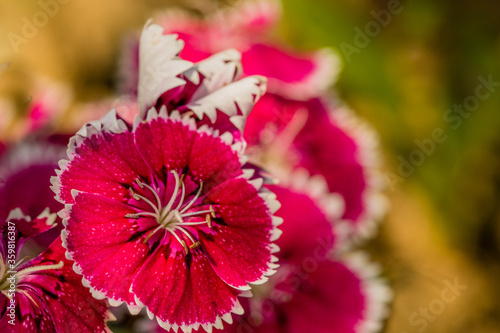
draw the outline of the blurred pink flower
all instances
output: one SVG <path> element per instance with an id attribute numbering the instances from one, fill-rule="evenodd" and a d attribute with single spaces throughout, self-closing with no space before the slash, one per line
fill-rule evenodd
<path id="1" fill-rule="evenodd" d="M 0 259 L 0 305 L 3 310 L 0 316 L 0 328 L 2 332 L 52 332 L 63 333 L 71 331 L 76 332 L 110 332 L 105 323 L 108 320 L 113 320 L 113 316 L 109 313 L 105 302 L 94 299 L 88 290 L 81 283 L 81 279 L 72 269 L 72 262 L 65 258 L 64 251 L 59 238 L 44 252 L 35 258 L 24 263 L 18 255 L 24 241 L 50 228 L 53 220 L 49 215 L 38 217 L 35 221 L 31 221 L 13 211 L 9 218 L 9 223 L 2 224 L 1 230 Z M 10 252 L 12 243 L 18 251 Z M 15 239 L 16 243 L 8 241 Z"/>
<path id="2" fill-rule="evenodd" d="M 13 100 L 6 98 L 0 98 L 0 140 L 7 142 L 17 142 L 34 132 L 38 131 L 47 127 L 57 125 L 61 120 L 61 116 L 66 110 L 72 97 L 72 93 L 68 86 L 62 83 L 57 82 L 44 78 L 36 77 L 31 88 L 27 93 L 27 97 L 26 106 L 20 109 Z"/>
<path id="3" fill-rule="evenodd" d="M 375 232 L 375 221 L 381 218 L 386 209 L 385 197 L 381 194 L 383 187 L 376 171 L 378 167 L 378 139 L 376 133 L 367 125 L 346 109 L 330 106 L 330 103 L 318 97 L 307 101 L 295 101 L 272 94 L 267 94 L 258 101 L 248 118 L 244 136 L 248 144 L 248 154 L 272 171 L 288 170 L 289 173 L 299 168 L 307 170 L 309 174 L 323 176 L 330 192 L 340 194 L 345 201 L 345 210 L 342 216 L 345 229 L 344 232 L 355 238 L 366 238 Z"/>

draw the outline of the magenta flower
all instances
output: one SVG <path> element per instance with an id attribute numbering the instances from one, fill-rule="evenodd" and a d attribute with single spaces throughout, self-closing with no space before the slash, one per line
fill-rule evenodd
<path id="1" fill-rule="evenodd" d="M 384 283 L 378 276 L 379 267 L 370 263 L 362 253 L 347 259 L 336 261 L 332 260 L 318 261 L 312 266 L 306 262 L 301 266 L 283 264 L 269 283 L 273 285 L 272 290 L 255 292 L 263 292 L 260 298 L 256 297 L 249 299 L 244 303 L 245 315 L 237 318 L 233 324 L 220 332 L 233 333 L 245 332 L 262 333 L 300 333 L 304 332 L 327 333 L 370 333 L 379 332 L 387 315 L 386 303 L 391 299 L 391 293 Z"/>
<path id="2" fill-rule="evenodd" d="M 384 213 L 387 205 L 385 199 L 381 194 L 383 187 L 380 177 L 377 172 L 378 155 L 377 136 L 369 126 L 345 110 L 329 106 L 328 103 L 318 98 L 303 102 L 290 100 L 273 94 L 266 94 L 256 105 L 248 119 L 245 129 L 244 136 L 249 146 L 248 153 L 272 170 L 287 170 L 291 172 L 298 168 L 306 169 L 310 174 L 324 176 L 330 192 L 341 194 L 345 203 L 345 210 L 342 216 L 346 231 L 353 238 L 364 238 L 373 234 L 375 230 L 375 221 L 379 220 Z"/>
<path id="3" fill-rule="evenodd" d="M 43 253 L 33 259 L 23 263 L 20 253 L 26 253 L 23 244 L 29 239 L 54 227 L 55 215 L 42 214 L 31 222 L 29 216 L 23 216 L 20 210 L 16 209 L 9 214 L 8 219 L 2 223 L 0 230 L 1 241 L 0 246 L 0 306 L 3 310 L 0 314 L 0 328 L 2 332 L 56 332 L 60 333 L 72 331 L 77 332 L 109 332 L 104 321 L 114 319 L 108 311 L 105 302 L 94 299 L 88 290 L 81 283 L 81 279 L 72 269 L 72 262 L 65 258 L 64 251 L 59 238 Z"/>
<path id="4" fill-rule="evenodd" d="M 97 298 L 107 297 L 113 306 L 125 302 L 133 313 L 145 305 L 151 317 L 156 316 L 161 327 L 188 330 L 201 326 L 205 328 L 222 327 L 221 319 L 231 322 L 230 312 L 242 313 L 237 297 L 241 290 L 249 290 L 248 283 L 259 284 L 265 282 L 276 266 L 272 254 L 276 249 L 271 242 L 280 234 L 275 230 L 271 214 L 276 203 L 261 187 L 262 179 L 249 180 L 251 174 L 242 169 L 241 143 L 234 143 L 229 133 L 219 135 L 206 126 L 198 128 L 194 120 L 188 117 L 181 118 L 176 111 L 167 117 L 165 108 L 158 114 L 154 109 L 150 110 L 146 121 L 137 121 L 132 131 L 112 112 L 99 123 L 88 124 L 74 138 L 69 149 L 70 161 L 62 162 L 58 177 L 54 180 L 58 199 L 67 204 L 68 218 L 64 221 L 66 228 L 63 232 L 64 245 L 75 262 L 75 270 L 83 275 L 85 283 Z"/>
<path id="5" fill-rule="evenodd" d="M 264 0 L 242 2 L 239 6 L 219 12 L 202 20 L 178 10 L 170 10 L 156 18 L 162 27 L 164 34 L 176 34 L 185 42 L 185 46 L 180 53 L 180 57 L 185 60 L 196 62 L 204 60 L 216 53 L 231 48 L 235 49 L 242 53 L 243 74 L 247 76 L 252 75 L 262 75 L 268 78 L 269 82 L 268 91 L 296 99 L 307 99 L 318 95 L 326 91 L 336 78 L 340 67 L 339 58 L 329 50 L 321 50 L 317 52 L 297 52 L 278 46 L 266 37 L 269 32 L 279 21 L 281 14 L 281 6 L 278 1 Z M 122 59 L 120 84 L 122 92 L 130 94 L 135 94 L 138 80 L 138 49 L 136 43 L 132 40 L 127 43 Z"/>
<path id="6" fill-rule="evenodd" d="M 172 36 L 163 36 L 161 27 L 147 24 L 140 41 L 140 76 L 138 90 L 138 115 L 132 126 L 112 111 L 99 121 L 88 123 L 71 139 L 68 151 L 69 161 L 61 161 L 57 176 L 52 180 L 57 199 L 66 204 L 65 229 L 62 234 L 67 253 L 75 262 L 74 269 L 80 273 L 96 298 L 106 298 L 115 306 L 125 302 L 132 313 L 136 313 L 144 306 L 152 319 L 154 315 L 163 328 L 189 332 L 202 326 L 207 330 L 222 328 L 222 320 L 232 322 L 231 313 L 243 313 L 237 296 L 250 288 L 248 284 L 260 284 L 266 281 L 277 266 L 273 254 L 278 248 L 272 243 L 281 235 L 275 226 L 280 222 L 271 215 L 279 206 L 271 192 L 262 188 L 263 180 L 243 155 L 244 144 L 240 130 L 252 107 L 263 92 L 265 80 L 256 76 L 233 82 L 239 75 L 238 54 L 234 51 L 223 52 L 195 65 L 177 58 L 183 44 Z"/>
<path id="7" fill-rule="evenodd" d="M 71 330 L 81 332 L 99 332 L 107 330 L 104 319 L 110 319 L 105 302 L 95 300 L 87 289 L 81 283 L 81 278 L 73 272 L 71 262 L 64 257 L 64 250 L 60 244 L 60 240 L 53 243 L 60 233 L 57 216 L 50 213 L 61 209 L 62 205 L 52 198 L 50 187 L 50 177 L 54 174 L 54 169 L 65 150 L 63 145 L 47 141 L 57 141 L 55 137 L 41 140 L 45 142 L 34 143 L 26 141 L 20 144 L 6 147 L 6 151 L 0 158 L 0 173 L 3 178 L 0 183 L 0 266 L 0 302 L 3 310 L 0 314 L 0 331 L 5 332 L 66 332 Z M 51 244 L 50 248 L 42 254 L 39 253 Z M 37 258 L 25 262 L 28 256 Z M 29 244 L 24 243 L 29 240 Z"/>
<path id="8" fill-rule="evenodd" d="M 62 144 L 48 142 L 47 138 L 39 138 L 37 143 L 26 140 L 19 144 L 6 146 L 6 151 L 0 158 L 0 225 L 6 224 L 8 215 L 16 209 L 17 215 L 21 215 L 30 221 L 35 221 L 41 217 L 48 216 L 48 212 L 57 212 L 64 207 L 54 199 L 50 187 L 50 177 L 56 174 L 54 170 L 59 160 L 64 157 L 66 147 Z M 62 228 L 61 221 L 53 214 L 57 226 L 51 230 L 33 239 L 43 249 L 47 248 L 59 235 Z"/>

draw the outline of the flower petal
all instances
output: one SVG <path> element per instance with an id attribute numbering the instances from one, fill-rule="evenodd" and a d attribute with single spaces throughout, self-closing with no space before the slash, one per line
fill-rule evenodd
<path id="1" fill-rule="evenodd" d="M 269 91 L 296 100 L 306 100 L 310 98 L 319 96 L 335 81 L 340 69 L 340 60 L 331 50 L 321 50 L 311 54 L 298 54 L 288 50 L 282 50 L 276 47 L 264 44 L 254 44 L 242 53 L 242 62 L 245 75 L 261 75 L 269 78 Z M 266 58 L 266 62 L 261 60 Z"/>
<path id="2" fill-rule="evenodd" d="M 122 184 L 131 182 L 140 175 L 150 175 L 149 169 L 136 149 L 133 135 L 127 130 L 114 130 L 105 120 L 113 117 L 116 123 L 115 111 L 111 111 L 97 124 L 99 128 L 90 123 L 84 126 L 80 132 L 71 139 L 67 154 L 71 157 L 69 162 L 64 160 L 59 163 L 61 170 L 55 171 L 59 176 L 52 179 L 53 189 L 57 194 L 56 198 L 64 203 L 73 203 L 71 191 L 74 190 L 100 194 L 116 200 L 122 199 L 128 192 Z"/>
<path id="3" fill-rule="evenodd" d="M 168 331 L 171 327 L 176 331 L 180 326 L 184 332 L 189 332 L 193 329 L 197 330 L 201 324 L 206 330 L 213 326 L 222 328 L 221 317 L 232 312 L 241 313 L 239 303 L 235 297 L 239 292 L 226 285 L 217 275 L 204 255 L 194 252 L 187 257 L 182 250 L 178 251 L 172 251 L 167 247 L 159 247 L 139 272 L 133 284 L 132 289 L 140 303 L 147 304 L 148 314 L 156 316 L 160 325 Z M 164 279 L 168 276 L 174 278 Z"/>
<path id="4" fill-rule="evenodd" d="M 173 114 L 171 118 L 167 118 L 164 111 L 158 116 L 153 109 L 147 114 L 151 116 L 148 121 L 140 123 L 134 131 L 136 139 L 137 147 L 153 170 L 161 177 L 163 170 L 183 169 L 187 167 L 192 176 L 198 181 L 205 182 L 204 187 L 206 191 L 212 186 L 242 174 L 238 153 L 233 151 L 232 147 L 214 134 L 206 125 L 203 131 L 197 130 L 194 122 L 186 118 L 182 120 L 178 118 L 178 114 Z M 230 140 L 229 144 L 234 143 Z"/>
<path id="5" fill-rule="evenodd" d="M 232 117 L 237 116 L 241 116 L 238 118 L 231 119 L 233 124 L 240 130 L 243 130 L 244 121 L 236 120 L 240 118 L 246 119 L 255 104 L 264 93 L 266 89 L 266 84 L 267 80 L 263 77 L 259 76 L 251 76 L 227 85 L 222 88 L 217 90 L 212 93 L 202 97 L 185 105 L 184 108 L 192 111 L 201 119 L 205 114 L 214 122 L 217 114 L 217 110 L 219 110 L 227 115 Z"/>
<path id="6" fill-rule="evenodd" d="M 145 26 L 140 40 L 139 49 L 139 71 L 138 94 L 139 111 L 144 118 L 149 107 L 155 106 L 157 100 L 164 92 L 185 84 L 185 81 L 177 77 L 177 76 L 191 67 L 193 63 L 179 59 L 179 54 L 185 43 L 178 40 L 176 35 L 163 35 L 163 28 L 157 25 L 153 24 L 149 21 Z"/>
<path id="7" fill-rule="evenodd" d="M 287 289 L 291 283 L 299 287 L 298 288 L 291 301 L 283 304 L 281 309 L 287 318 L 286 322 L 287 332 L 296 333 L 304 332 L 313 328 L 314 332 L 323 333 L 340 332 L 338 333 L 377 332 L 381 329 L 381 321 L 387 314 L 386 303 L 391 299 L 391 293 L 384 281 L 377 277 L 369 263 L 364 261 L 363 268 L 368 274 L 350 268 L 348 264 L 341 262 L 323 261 L 318 263 L 317 269 L 310 273 L 306 279 L 302 279 L 297 276 L 276 287 Z"/>
<path id="8" fill-rule="evenodd" d="M 63 233 L 63 239 L 69 255 L 78 264 L 75 268 L 79 273 L 83 274 L 93 290 L 94 296 L 102 298 L 107 297 L 116 303 L 124 301 L 132 305 L 136 304 L 133 297 L 129 290 L 136 273 L 144 262 L 150 247 L 142 243 L 142 239 L 136 239 L 138 225 L 135 220 L 125 218 L 125 214 L 134 213 L 133 209 L 126 205 L 96 194 L 78 193 L 75 197 L 75 201 L 69 212 L 69 219 L 65 221 L 66 229 Z"/>
<path id="9" fill-rule="evenodd" d="M 243 289 L 249 289 L 247 283 L 261 283 L 267 280 L 266 276 L 272 274 L 277 266 L 272 264 L 272 255 L 274 251 L 271 240 L 274 225 L 265 202 L 259 195 L 256 189 L 243 178 L 229 180 L 214 188 L 207 194 L 205 202 L 214 204 L 214 208 L 221 221 L 217 220 L 212 231 L 200 233 L 200 241 L 212 263 L 214 269 L 223 280 L 234 288 Z"/>
<path id="10" fill-rule="evenodd" d="M 195 125 L 180 121 L 180 120 L 167 119 L 166 115 L 163 117 L 159 117 L 155 110 L 151 109 L 148 113 L 148 120 L 137 125 L 134 132 L 137 148 L 148 164 L 159 176 L 165 167 L 167 170 L 178 169 L 183 169 L 188 163 L 190 150 L 194 140 L 196 132 L 190 129 Z"/>
<path id="11" fill-rule="evenodd" d="M 324 259 L 332 248 L 336 240 L 336 236 L 333 232 L 333 227 L 326 217 L 325 213 L 317 203 L 308 195 L 304 193 L 300 193 L 277 185 L 271 185 L 266 187 L 277 195 L 277 199 L 281 204 L 281 208 L 274 214 L 284 219 L 280 229 L 284 232 L 276 242 L 280 249 L 280 259 L 299 263 L 307 258 Z"/>

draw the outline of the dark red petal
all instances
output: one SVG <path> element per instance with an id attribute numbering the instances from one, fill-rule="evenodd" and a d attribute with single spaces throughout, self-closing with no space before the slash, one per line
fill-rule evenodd
<path id="1" fill-rule="evenodd" d="M 94 299 L 88 289 L 81 284 L 81 278 L 72 269 L 72 262 L 65 258 L 61 240 L 57 238 L 46 251 L 22 267 L 24 268 L 56 264 L 62 261 L 64 265 L 62 269 L 45 270 L 32 273 L 23 277 L 17 284 L 18 291 L 15 297 L 17 305 L 15 327 L 8 323 L 9 317 L 4 315 L 0 321 L 0 328 L 6 328 L 1 332 L 56 332 L 60 333 L 67 332 L 104 332 L 106 328 L 105 321 L 109 319 L 106 302 Z"/>
<path id="2" fill-rule="evenodd" d="M 136 238 L 138 234 L 137 227 L 135 220 L 125 218 L 126 214 L 133 213 L 132 209 L 128 206 L 99 195 L 83 193 L 79 193 L 75 199 L 75 203 L 72 207 L 66 229 L 67 234 L 66 241 L 66 246 L 73 259 L 77 262 L 82 273 L 89 282 L 92 288 L 109 298 L 119 301 L 125 301 L 129 304 L 134 304 L 133 296 L 129 291 L 133 278 L 147 256 L 149 246 L 142 243 L 142 239 Z"/>
<path id="3" fill-rule="evenodd" d="M 365 310 L 367 306 L 367 296 L 362 283 L 361 278 L 343 264 L 338 262 L 323 261 L 317 263 L 317 268 L 307 275 L 305 279 L 301 278 L 304 273 L 293 276 L 281 285 L 277 285 L 277 289 L 289 289 L 290 285 L 298 287 L 291 301 L 283 304 L 282 309 L 286 317 L 286 331 L 292 333 L 302 333 L 308 331 L 313 331 L 317 333 L 353 333 L 357 332 L 356 328 L 365 316 Z"/>
<path id="4" fill-rule="evenodd" d="M 213 203 L 216 214 L 221 220 L 217 219 L 211 232 L 200 232 L 200 241 L 218 275 L 227 283 L 236 288 L 248 289 L 247 282 L 263 282 L 264 276 L 269 274 L 272 258 L 272 248 L 271 235 L 274 228 L 268 207 L 265 202 L 258 194 L 257 190 L 243 178 L 239 178 L 227 181 L 211 190 L 207 195 L 205 201 L 209 203 Z"/>
<path id="5" fill-rule="evenodd" d="M 180 121 L 175 121 L 158 117 L 147 122 L 143 122 L 136 128 L 134 132 L 137 148 L 141 153 L 145 160 L 156 173 L 161 174 L 163 170 L 182 169 L 188 164 L 190 151 L 196 132 L 189 129 L 189 126 L 184 124 Z"/>
<path id="6" fill-rule="evenodd" d="M 239 304 L 236 298 L 238 291 L 227 286 L 217 275 L 204 255 L 196 252 L 186 256 L 183 250 L 176 251 L 164 246 L 157 249 L 138 273 L 133 283 L 132 290 L 140 302 L 147 306 L 149 312 L 156 316 L 165 328 L 173 327 L 190 326 L 196 328 L 200 325 L 211 325 L 219 321 L 221 317 L 233 311 L 238 311 Z"/>
<path id="7" fill-rule="evenodd" d="M 74 156 L 68 165 L 62 169 L 62 173 L 59 177 L 60 188 L 59 191 L 59 198 L 66 203 L 70 203 L 74 202 L 71 194 L 71 190 L 76 190 L 91 193 L 100 194 L 115 200 L 121 200 L 128 192 L 122 184 L 130 183 L 140 175 L 149 175 L 150 171 L 139 154 L 135 146 L 133 135 L 128 132 L 118 133 L 100 132 L 84 139 L 83 141 L 75 150 Z"/>
<path id="8" fill-rule="evenodd" d="M 274 215 L 283 218 L 283 223 L 280 227 L 283 233 L 276 243 L 280 248 L 278 257 L 283 260 L 299 263 L 308 258 L 323 259 L 329 252 L 332 248 L 335 240 L 335 236 L 333 232 L 333 227 L 321 209 L 308 195 L 295 192 L 289 189 L 275 185 L 269 185 L 268 188 L 277 195 L 277 200 L 281 203 L 281 207 Z"/>

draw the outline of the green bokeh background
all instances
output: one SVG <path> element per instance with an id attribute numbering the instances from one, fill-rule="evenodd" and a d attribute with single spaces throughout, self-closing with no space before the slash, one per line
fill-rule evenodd
<path id="1" fill-rule="evenodd" d="M 392 207 L 376 239 L 364 246 L 382 266 L 395 291 L 395 298 L 385 331 L 393 333 L 418 332 L 408 319 L 441 295 L 445 279 L 456 279 L 469 287 L 436 318 L 429 320 L 425 332 L 500 332 L 500 147 L 500 86 L 455 129 L 442 118 L 447 110 L 474 94 L 480 76 L 500 82 L 500 3 L 494 0 L 464 1 L 401 0 L 402 12 L 392 15 L 390 23 L 371 38 L 369 44 L 347 59 L 339 47 L 345 43 L 355 46 L 356 27 L 362 30 L 375 18 L 369 13 L 387 10 L 388 2 L 379 0 L 287 0 L 283 5 L 284 19 L 273 35 L 303 51 L 327 47 L 336 48 L 345 64 L 335 91 L 352 109 L 373 124 L 380 134 L 382 155 L 387 177 L 398 175 L 399 157 L 407 159 L 417 147 L 415 140 L 426 140 L 436 128 L 442 128 L 449 139 L 436 145 L 435 151 L 409 176 L 387 184 Z M 0 93 L 19 99 L 19 112 L 23 111 L 25 97 L 29 94 L 32 77 L 39 74 L 69 83 L 76 88 L 74 105 L 113 94 L 118 55 L 124 34 L 141 28 L 145 21 L 159 9 L 175 4 L 198 12 L 212 11 L 219 6 L 231 6 L 234 2 L 215 3 L 211 1 L 153 1 L 113 0 L 102 2 L 95 0 L 70 0 L 48 24 L 15 55 L 5 36 L 12 31 L 19 33 L 24 15 L 28 17 L 40 9 L 36 1 L 3 0 L 0 4 L 0 63 L 13 61 L 9 72 L 0 79 Z"/>

